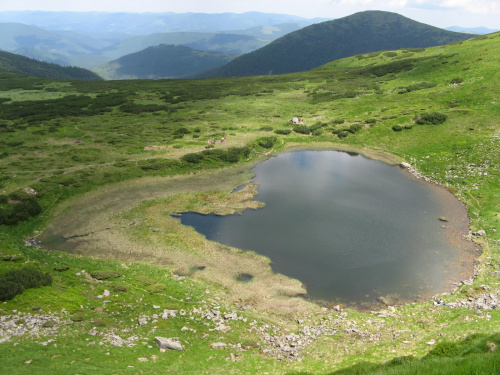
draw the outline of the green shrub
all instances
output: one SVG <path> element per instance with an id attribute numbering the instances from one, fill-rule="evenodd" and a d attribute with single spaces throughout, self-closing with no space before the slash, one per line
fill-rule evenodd
<path id="1" fill-rule="evenodd" d="M 1 280 L 0 285 L 0 301 L 7 301 L 12 299 L 17 295 L 21 294 L 24 290 L 23 286 L 21 284 L 11 281 L 7 281 Z"/>
<path id="2" fill-rule="evenodd" d="M 426 355 L 428 356 L 441 357 L 452 357 L 457 356 L 460 352 L 460 347 L 457 343 L 453 342 L 441 342 L 443 343 L 439 343 Z"/>
<path id="3" fill-rule="evenodd" d="M 437 112 L 432 112 L 430 113 L 425 113 L 420 115 L 416 115 L 415 118 L 415 122 L 420 125 L 426 125 L 428 124 L 433 125 L 437 125 L 443 123 L 447 120 L 447 115 Z"/>
<path id="4" fill-rule="evenodd" d="M 351 133 L 353 134 L 359 131 L 363 128 L 362 125 L 358 124 L 354 124 L 352 125 L 347 129 L 346 130 Z"/>
<path id="5" fill-rule="evenodd" d="M 122 276 L 120 272 L 116 271 L 108 270 L 100 270 L 96 271 L 90 272 L 91 276 L 96 279 L 101 280 L 106 280 L 112 278 L 117 278 Z"/>
<path id="6" fill-rule="evenodd" d="M 24 268 L 10 271 L 3 275 L 1 278 L 2 281 L 9 281 L 20 284 L 24 289 L 35 288 L 42 286 L 51 285 L 52 281 L 52 277 L 49 273 L 45 273 L 36 269 L 32 268 Z"/>
<path id="7" fill-rule="evenodd" d="M 136 279 L 138 282 L 146 286 L 147 286 L 151 285 L 155 283 L 155 280 L 152 279 L 146 276 L 137 276 Z"/>
<path id="8" fill-rule="evenodd" d="M 390 52 L 384 52 L 383 55 L 387 57 L 394 57 L 398 55 L 396 52 L 388 51 Z"/>
<path id="9" fill-rule="evenodd" d="M 403 130 L 403 127 L 401 125 L 397 124 L 398 125 L 394 125 L 392 128 L 392 130 L 398 132 Z"/>
<path id="10" fill-rule="evenodd" d="M 258 145 L 264 148 L 269 148 L 273 147 L 278 138 L 275 137 L 265 137 L 257 139 Z"/>
<path id="11" fill-rule="evenodd" d="M 200 153 L 188 153 L 190 154 L 186 154 L 181 157 L 181 160 L 188 163 L 197 164 L 201 162 L 203 160 L 204 156 Z"/>
<path id="12" fill-rule="evenodd" d="M 305 125 L 296 125 L 295 127 L 294 125 L 293 131 L 297 133 L 304 134 L 310 134 L 311 130 Z"/>
<path id="13" fill-rule="evenodd" d="M 274 130 L 274 133 L 283 135 L 287 135 L 291 133 L 291 130 L 289 129 L 278 129 Z"/>
<path id="14" fill-rule="evenodd" d="M 374 124 L 378 121 L 376 119 L 372 118 L 371 118 L 364 121 L 368 124 Z"/>
<path id="15" fill-rule="evenodd" d="M 30 217 L 38 215 L 42 210 L 35 196 L 26 193 L 22 191 L 18 191 L 12 193 L 7 196 L 0 196 L 0 224 L 12 225 L 16 225 L 18 222 L 28 220 Z"/>
<path id="16" fill-rule="evenodd" d="M 112 286 L 112 290 L 116 292 L 126 292 L 128 291 L 128 287 L 126 285 L 122 284 L 115 284 Z"/>
<path id="17" fill-rule="evenodd" d="M 450 84 L 459 84 L 463 83 L 463 79 L 459 77 L 457 77 L 453 79 L 450 82 Z"/>
<path id="18" fill-rule="evenodd" d="M 147 288 L 147 290 L 153 293 L 157 293 L 161 292 L 166 289 L 166 286 L 164 284 L 158 283 L 154 283 L 156 284 L 149 285 Z"/>
<path id="19" fill-rule="evenodd" d="M 33 268 L 24 268 L 10 271 L 0 277 L 0 301 L 7 301 L 22 293 L 25 289 L 35 288 L 52 284 L 52 276 L 48 273 L 43 272 Z"/>
<path id="20" fill-rule="evenodd" d="M 341 130 L 341 131 L 337 133 L 337 136 L 340 138 L 346 138 L 349 134 L 349 132 L 345 130 Z"/>
<path id="21" fill-rule="evenodd" d="M 332 122 L 335 124 L 343 124 L 345 121 L 345 119 L 341 118 L 337 119 L 334 119 Z"/>
<path id="22" fill-rule="evenodd" d="M 264 126 L 260 128 L 260 130 L 265 131 L 273 131 L 273 127 L 269 126 Z"/>

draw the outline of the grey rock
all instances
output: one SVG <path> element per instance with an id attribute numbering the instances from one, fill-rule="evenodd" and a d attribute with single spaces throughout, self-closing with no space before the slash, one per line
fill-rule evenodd
<path id="1" fill-rule="evenodd" d="M 182 351 L 183 347 L 178 338 L 173 338 L 155 337 L 155 341 L 158 346 L 160 350 L 164 351 L 168 349 L 173 350 L 177 350 Z"/>

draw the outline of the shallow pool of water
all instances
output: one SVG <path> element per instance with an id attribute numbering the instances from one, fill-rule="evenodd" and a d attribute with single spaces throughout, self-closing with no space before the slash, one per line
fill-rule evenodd
<path id="1" fill-rule="evenodd" d="M 251 250 L 270 257 L 274 271 L 303 281 L 310 298 L 348 303 L 371 303 L 381 297 L 390 303 L 406 302 L 449 289 L 450 280 L 460 278 L 460 253 L 465 245 L 456 241 L 459 232 L 467 228 L 464 222 L 465 209 L 451 194 L 438 187 L 418 181 L 399 168 L 358 155 L 332 151 L 301 151 L 281 154 L 256 166 L 254 182 L 260 184 L 256 199 L 265 202 L 266 207 L 258 210 L 247 210 L 241 215 L 216 216 L 185 213 L 181 215 L 181 223 L 192 226 L 210 240 L 242 249 Z M 439 221 L 442 216 L 449 217 L 449 222 Z"/>

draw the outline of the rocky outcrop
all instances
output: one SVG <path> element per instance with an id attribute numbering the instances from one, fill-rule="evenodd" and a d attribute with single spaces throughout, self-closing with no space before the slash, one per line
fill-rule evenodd
<path id="1" fill-rule="evenodd" d="M 182 351 L 183 347 L 178 338 L 155 337 L 155 341 L 158 346 L 162 352 L 163 352 L 167 350 L 175 350 Z"/>

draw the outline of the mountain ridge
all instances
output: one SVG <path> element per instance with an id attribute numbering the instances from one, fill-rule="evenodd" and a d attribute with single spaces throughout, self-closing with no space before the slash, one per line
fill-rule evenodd
<path id="1" fill-rule="evenodd" d="M 469 39 L 473 35 L 451 32 L 421 23 L 395 13 L 380 11 L 364 11 L 343 18 L 312 25 L 286 35 L 258 50 L 239 57 L 223 67 L 207 73 L 204 77 L 214 77 L 247 76 L 290 73 L 309 70 L 340 58 L 384 50 L 394 50 L 402 48 L 424 48 Z"/>

